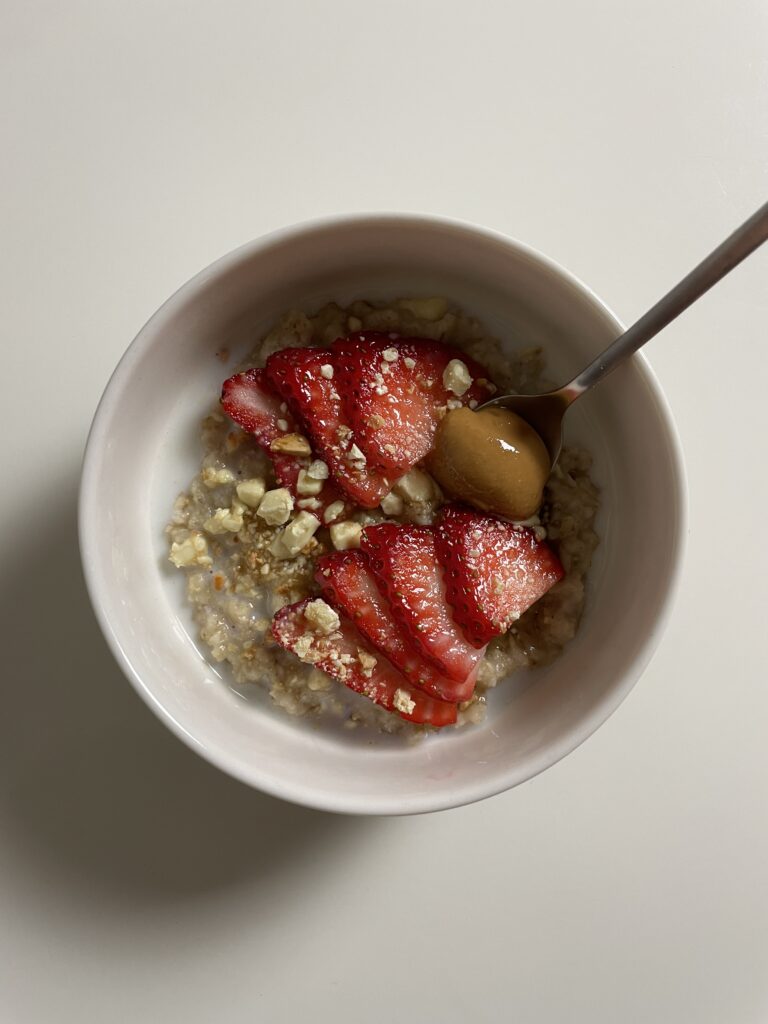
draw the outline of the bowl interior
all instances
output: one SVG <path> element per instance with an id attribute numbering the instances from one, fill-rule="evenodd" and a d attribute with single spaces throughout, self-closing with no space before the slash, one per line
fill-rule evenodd
<path id="1" fill-rule="evenodd" d="M 589 579 L 587 607 L 578 635 L 554 665 L 521 675 L 491 692 L 485 724 L 446 732 L 416 745 L 290 718 L 271 708 L 267 697 L 251 699 L 236 691 L 200 650 L 184 599 L 182 574 L 168 567 L 163 529 L 175 496 L 187 486 L 199 463 L 199 424 L 227 371 L 214 354 L 225 344 L 233 351 L 232 366 L 286 308 L 311 309 L 331 299 L 343 303 L 357 297 L 385 299 L 404 294 L 444 294 L 474 314 L 510 348 L 544 345 L 553 384 L 565 381 L 620 332 L 620 325 L 582 286 L 527 249 L 491 233 L 427 218 L 354 218 L 285 232 L 226 256 L 179 291 L 146 326 L 117 368 L 97 414 L 86 455 L 81 502 L 81 542 L 87 578 L 98 616 L 116 654 L 142 696 L 181 737 L 220 767 L 269 792 L 314 806 L 353 812 L 398 813 L 438 809 L 485 797 L 531 777 L 575 747 L 611 713 L 635 682 L 656 644 L 679 561 L 684 510 L 683 483 L 673 430 L 661 396 L 643 360 L 635 358 L 569 412 L 567 438 L 585 443 L 592 452 L 603 501 L 598 525 L 601 541 Z"/>

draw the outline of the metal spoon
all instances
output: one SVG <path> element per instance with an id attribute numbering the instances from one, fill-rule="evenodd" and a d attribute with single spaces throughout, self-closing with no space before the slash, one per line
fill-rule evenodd
<path id="1" fill-rule="evenodd" d="M 764 242 L 768 239 L 768 202 L 734 232 L 622 335 L 618 338 L 571 381 L 554 391 L 532 396 L 504 395 L 496 397 L 479 408 L 500 406 L 511 410 L 529 423 L 542 438 L 554 467 L 562 448 L 562 423 L 565 412 L 576 399 L 599 382 L 680 314 Z"/>

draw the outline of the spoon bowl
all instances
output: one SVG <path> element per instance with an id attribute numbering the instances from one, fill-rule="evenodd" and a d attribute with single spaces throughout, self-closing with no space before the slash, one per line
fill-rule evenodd
<path id="1" fill-rule="evenodd" d="M 563 388 L 537 395 L 505 395 L 497 397 L 482 405 L 477 411 L 494 407 L 510 410 L 528 423 L 536 432 L 542 440 L 549 455 L 551 467 L 555 465 L 561 452 L 563 441 L 563 415 L 573 399 L 567 395 L 567 388 Z"/>

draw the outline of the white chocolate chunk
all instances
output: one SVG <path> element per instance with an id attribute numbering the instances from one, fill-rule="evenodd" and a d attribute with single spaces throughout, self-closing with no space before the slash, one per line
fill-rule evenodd
<path id="1" fill-rule="evenodd" d="M 336 550 L 345 550 L 359 547 L 362 528 L 361 524 L 348 520 L 331 525 L 330 530 L 331 540 L 333 545 Z"/>
<path id="2" fill-rule="evenodd" d="M 462 396 L 471 387 L 473 380 L 465 363 L 458 359 L 451 359 L 445 368 L 442 379 L 444 387 L 449 391 L 458 396 Z"/>
<path id="3" fill-rule="evenodd" d="M 296 516 L 284 529 L 281 538 L 283 544 L 292 555 L 298 554 L 314 535 L 319 527 L 319 520 L 309 512 L 301 511 Z"/>
<path id="4" fill-rule="evenodd" d="M 279 488 L 266 491 L 257 509 L 257 515 L 270 525 L 281 525 L 287 522 L 293 509 L 293 498 L 287 488 Z"/>
<path id="5" fill-rule="evenodd" d="M 239 482 L 236 487 L 236 492 L 239 499 L 247 506 L 254 509 L 258 508 L 261 501 L 264 496 L 266 489 L 264 480 L 260 478 L 252 478 Z"/>
<path id="6" fill-rule="evenodd" d="M 322 479 L 316 479 L 310 476 L 307 470 L 300 469 L 296 485 L 296 489 L 298 494 L 306 496 L 311 496 L 318 495 L 322 490 L 324 485 Z"/>

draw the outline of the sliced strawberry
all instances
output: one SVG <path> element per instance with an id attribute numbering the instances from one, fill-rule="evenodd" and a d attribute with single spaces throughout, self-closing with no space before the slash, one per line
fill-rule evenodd
<path id="1" fill-rule="evenodd" d="M 384 334 L 365 332 L 336 341 L 332 346 L 339 377 L 339 392 L 343 397 L 348 418 L 354 429 L 358 445 L 372 465 L 391 478 L 403 475 L 431 451 L 438 422 L 451 402 L 463 405 L 487 400 L 494 389 L 484 368 L 460 351 L 439 342 L 420 338 L 394 339 Z M 463 362 L 472 378 L 472 384 L 460 397 L 447 390 L 443 382 L 443 374 L 450 361 L 455 359 Z"/>
<path id="2" fill-rule="evenodd" d="M 379 588 L 388 600 L 394 616 L 427 659 L 437 666 L 441 673 L 458 682 L 464 682 L 477 669 L 484 650 L 477 650 L 466 641 L 462 632 L 453 620 L 450 609 L 445 599 L 445 589 L 436 551 L 433 530 L 428 527 L 401 526 L 386 523 L 365 528 L 361 538 L 362 550 L 368 555 L 370 567 L 375 574 Z"/>
<path id="3" fill-rule="evenodd" d="M 433 665 L 424 658 L 395 619 L 376 582 L 376 578 L 368 567 L 366 556 L 359 549 L 329 553 L 317 560 L 315 577 L 322 589 L 325 599 L 351 620 L 370 645 L 386 656 L 413 685 L 435 697 L 452 702 L 463 702 L 470 698 L 474 689 L 476 671 L 460 683 L 442 676 Z"/>
<path id="4" fill-rule="evenodd" d="M 533 531 L 458 504 L 449 504 L 441 509 L 435 531 L 438 556 L 444 568 L 447 599 L 466 636 L 476 648 L 487 644 L 493 637 L 505 632 L 526 610 L 543 596 L 565 573 L 556 555 L 546 543 L 537 540 Z"/>
<path id="5" fill-rule="evenodd" d="M 374 653 L 348 618 L 342 618 L 339 629 L 329 636 L 321 636 L 312 631 L 303 614 L 311 598 L 283 608 L 275 616 L 272 623 L 272 633 L 278 644 L 297 655 L 303 661 L 312 664 L 356 692 L 363 694 L 375 703 L 411 722 L 431 724 L 440 727 L 456 722 L 457 709 L 455 704 L 437 700 L 412 687 L 405 678 L 383 657 Z"/>
<path id="6" fill-rule="evenodd" d="M 271 386 L 264 370 L 256 367 L 228 378 L 222 386 L 221 403 L 224 410 L 239 426 L 254 436 L 259 445 L 268 450 L 271 443 L 283 434 L 300 432 L 284 401 Z"/>
<path id="7" fill-rule="evenodd" d="M 223 408 L 236 423 L 253 436 L 270 457 L 278 483 L 290 491 L 296 502 L 309 502 L 310 507 L 299 505 L 329 524 L 344 517 L 348 511 L 346 502 L 332 518 L 325 519 L 326 508 L 345 498 L 328 479 L 315 497 L 317 508 L 311 507 L 314 503 L 311 498 L 298 492 L 297 484 L 301 469 L 309 466 L 312 458 L 275 452 L 270 448 L 273 442 L 287 434 L 300 433 L 300 429 L 283 400 L 272 387 L 263 369 L 253 368 L 228 378 L 223 384 L 221 400 Z"/>
<path id="8" fill-rule="evenodd" d="M 332 476 L 337 485 L 358 504 L 367 508 L 376 507 L 391 487 L 391 483 L 381 474 L 367 465 L 364 456 L 357 459 L 355 451 L 356 440 L 343 408 L 332 352 L 328 349 L 308 348 L 286 348 L 269 357 L 266 368 L 269 380 L 303 424 L 315 450 L 328 465 Z"/>

